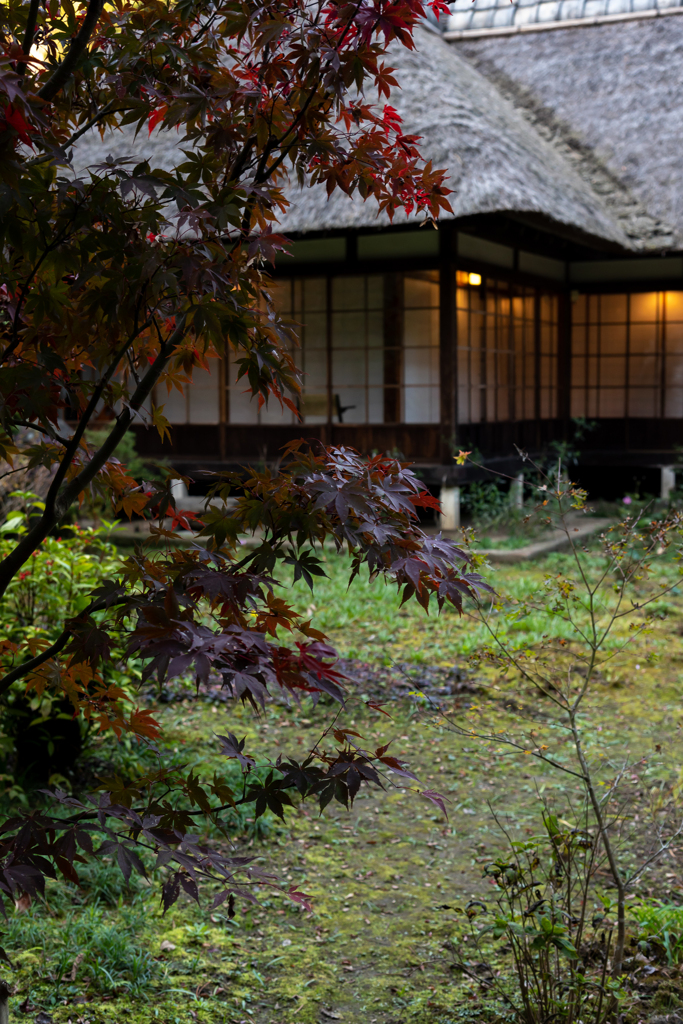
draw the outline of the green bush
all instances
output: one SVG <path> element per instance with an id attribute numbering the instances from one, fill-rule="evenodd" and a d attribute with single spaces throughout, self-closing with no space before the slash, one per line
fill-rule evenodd
<path id="1" fill-rule="evenodd" d="M 509 493 L 495 482 L 474 481 L 465 487 L 462 492 L 462 508 L 471 518 L 472 522 L 481 528 L 497 526 L 504 521 L 509 521 L 512 511 Z"/>
<path id="2" fill-rule="evenodd" d="M 91 599 L 92 590 L 105 579 L 117 573 L 119 558 L 115 546 L 106 540 L 107 527 L 87 529 L 74 525 L 65 528 L 60 536 L 46 538 L 40 548 L 10 583 L 0 610 L 0 629 L 3 639 L 16 641 L 43 636 L 52 641 L 59 635 L 66 619 L 77 614 L 85 608 Z M 41 511 L 44 505 L 40 498 L 30 493 L 15 494 L 11 496 L 23 499 L 24 510 L 12 512 L 0 527 L 0 559 L 5 558 L 14 548 L 17 537 L 26 534 L 31 517 Z"/>
<path id="3" fill-rule="evenodd" d="M 666 904 L 658 900 L 644 900 L 639 905 L 630 907 L 630 913 L 637 923 L 638 929 L 638 945 L 641 951 L 657 955 L 661 958 L 665 958 L 668 965 L 672 966 L 683 961 L 683 907 L 672 904 Z"/>
<path id="4" fill-rule="evenodd" d="M 117 575 L 120 562 L 115 546 L 106 540 L 106 525 L 92 530 L 70 525 L 60 535 L 46 538 L 40 548 L 10 583 L 0 610 L 0 636 L 3 642 L 2 658 L 4 670 L 11 668 L 14 656 L 13 644 L 54 642 L 63 630 L 65 621 L 83 611 L 92 599 L 92 591 L 106 579 Z M 49 781 L 65 784 L 64 772 L 72 766 L 80 750 L 86 730 L 84 719 L 74 720 L 72 704 L 61 696 L 26 692 L 25 683 L 18 682 L 4 695 L 0 708 L 0 757 L 5 757 L 6 769 L 0 779 L 5 785 L 3 795 L 9 799 L 25 802 L 24 790 L 30 784 Z M 32 517 L 42 510 L 43 502 L 35 494 L 15 492 L 12 497 L 20 500 L 22 508 L 11 512 L 0 526 L 0 560 L 11 551 L 18 537 L 26 532 Z M 130 679 L 130 666 L 124 672 L 111 661 L 106 667 L 106 681 L 125 686 Z"/>

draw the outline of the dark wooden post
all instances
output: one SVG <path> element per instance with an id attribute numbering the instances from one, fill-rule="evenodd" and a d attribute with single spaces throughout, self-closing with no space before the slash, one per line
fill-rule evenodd
<path id="1" fill-rule="evenodd" d="M 383 417 L 384 423 L 398 424 L 401 420 L 402 351 L 404 328 L 404 312 L 403 275 L 399 273 L 386 273 L 384 277 L 384 347 L 383 362 L 384 404 Z"/>
<path id="2" fill-rule="evenodd" d="M 534 441 L 536 448 L 540 449 L 542 444 L 541 429 L 541 308 L 541 295 L 538 289 L 535 289 L 534 300 L 534 401 L 535 435 Z"/>
<path id="3" fill-rule="evenodd" d="M 570 432 L 569 428 L 571 392 L 571 343 L 572 325 L 571 296 L 569 290 L 561 291 L 558 297 L 558 349 L 557 372 L 557 414 L 561 424 L 562 434 L 565 440 L 569 440 Z"/>
<path id="4" fill-rule="evenodd" d="M 453 447 L 456 443 L 457 421 L 457 342 L 456 291 L 454 249 L 455 234 L 453 225 L 441 223 L 439 231 L 440 235 L 440 426 L 441 430 L 440 449 L 440 461 L 445 466 L 452 466 Z"/>
<path id="5" fill-rule="evenodd" d="M 229 416 L 229 392 L 228 392 L 229 380 L 228 364 L 229 356 L 227 350 L 225 356 L 219 358 L 218 363 L 219 401 L 219 448 L 221 461 L 225 463 L 227 451 L 227 436 Z"/>
<path id="6" fill-rule="evenodd" d="M 333 418 L 334 414 L 334 400 L 332 371 L 333 357 L 332 334 L 332 305 L 333 293 L 332 276 L 328 274 L 326 278 L 326 305 L 325 309 L 326 319 L 326 372 L 327 410 L 327 422 L 321 434 L 323 443 L 331 446 L 334 442 Z"/>

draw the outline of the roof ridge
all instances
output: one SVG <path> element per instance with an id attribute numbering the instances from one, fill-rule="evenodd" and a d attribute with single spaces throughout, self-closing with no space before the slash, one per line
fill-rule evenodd
<path id="1" fill-rule="evenodd" d="M 441 25 L 445 38 L 450 41 L 466 38 L 479 38 L 521 34 L 565 28 L 586 27 L 623 21 L 654 19 L 683 12 L 683 0 L 472 0 L 467 9 L 458 9 L 455 0 L 450 5 L 451 13 L 445 24 Z"/>
<path id="2" fill-rule="evenodd" d="M 592 27 L 600 25 L 643 20 L 650 20 L 667 16 L 683 14 L 683 6 L 661 10 L 656 8 L 637 11 L 544 22 L 535 22 L 505 26 L 450 30 L 446 28 L 442 34 L 445 41 L 454 42 L 469 39 L 488 38 L 532 33 L 563 29 Z"/>
<path id="3" fill-rule="evenodd" d="M 568 123 L 558 118 L 552 109 L 540 102 L 529 89 L 509 76 L 491 60 L 459 49 L 462 56 L 494 86 L 503 98 L 507 99 L 543 139 L 554 148 L 557 153 L 572 166 L 591 190 L 619 223 L 635 250 L 644 251 L 658 251 L 673 248 L 675 243 L 675 229 L 648 212 L 646 207 Z"/>

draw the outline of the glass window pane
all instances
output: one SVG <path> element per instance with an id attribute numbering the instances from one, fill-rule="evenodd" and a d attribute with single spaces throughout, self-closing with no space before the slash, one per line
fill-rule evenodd
<path id="1" fill-rule="evenodd" d="M 313 392 L 307 389 L 302 395 L 299 404 L 301 414 L 306 424 L 321 424 L 327 422 L 328 418 L 328 397 L 326 391 Z"/>
<path id="2" fill-rule="evenodd" d="M 302 283 L 303 297 L 303 307 L 307 313 L 323 311 L 327 309 L 327 282 L 325 278 L 305 278 Z"/>
<path id="3" fill-rule="evenodd" d="M 665 397 L 664 416 L 668 418 L 683 418 L 683 388 L 667 388 L 665 391 Z"/>
<path id="4" fill-rule="evenodd" d="M 602 387 L 599 392 L 599 409 L 598 416 L 606 418 L 622 418 L 625 414 L 625 390 L 622 388 L 608 388 Z"/>
<path id="5" fill-rule="evenodd" d="M 457 320 L 456 324 L 457 328 L 457 339 L 458 347 L 468 347 L 470 339 L 469 336 L 469 316 L 467 312 L 460 310 L 456 313 Z"/>
<path id="6" fill-rule="evenodd" d="M 540 317 L 543 322 L 553 322 L 556 318 L 556 297 L 547 295 L 541 295 L 540 300 Z"/>
<path id="7" fill-rule="evenodd" d="M 586 378 L 586 360 L 582 357 L 573 357 L 572 360 L 571 376 L 572 386 L 577 387 L 582 387 L 587 383 Z"/>
<path id="8" fill-rule="evenodd" d="M 557 405 L 555 389 L 542 388 L 540 396 L 540 412 L 541 418 L 554 418 L 557 414 L 556 409 Z"/>
<path id="9" fill-rule="evenodd" d="M 626 385 L 626 356 L 617 356 L 615 357 L 605 357 L 600 359 L 598 364 L 599 380 L 594 378 L 590 382 L 598 383 L 601 388 Z M 594 366 L 598 362 L 590 359 L 590 363 Z"/>
<path id="10" fill-rule="evenodd" d="M 230 389 L 228 401 L 229 407 L 229 422 L 233 424 L 257 424 L 259 420 L 258 400 L 251 395 L 246 382 L 241 382 L 238 386 Z"/>
<path id="11" fill-rule="evenodd" d="M 175 387 L 168 394 L 165 389 L 167 388 L 163 387 L 159 389 L 157 401 L 163 406 L 163 415 L 173 424 L 183 424 L 187 422 L 187 402 L 186 395 L 178 391 Z"/>
<path id="12" fill-rule="evenodd" d="M 557 334 L 556 329 L 552 324 L 546 323 L 542 323 L 540 330 L 540 342 L 541 352 L 549 354 L 556 351 L 556 338 Z M 531 331 L 528 336 L 531 338 Z"/>
<path id="13" fill-rule="evenodd" d="M 658 345 L 658 341 L 659 329 L 656 323 L 650 324 L 632 324 L 630 330 L 630 353 L 653 353 L 657 351 Z"/>
<path id="14" fill-rule="evenodd" d="M 385 338 L 384 329 L 384 316 L 383 312 L 368 312 L 366 321 L 367 343 L 369 348 L 383 349 L 385 342 L 389 343 L 391 339 Z M 400 346 L 400 337 L 396 341 Z"/>
<path id="15" fill-rule="evenodd" d="M 596 295 L 592 295 L 590 296 L 586 296 L 587 310 L 587 318 L 586 322 L 591 324 L 599 322 L 599 310 L 600 296 Z"/>
<path id="16" fill-rule="evenodd" d="M 211 359 L 212 366 L 210 370 L 195 368 L 192 377 L 192 382 L 188 388 L 188 407 L 189 423 L 200 424 L 216 424 L 220 422 L 219 398 L 219 368 L 217 359 Z"/>
<path id="17" fill-rule="evenodd" d="M 632 293 L 630 297 L 630 318 L 632 323 L 637 322 L 648 322 L 653 323 L 657 321 L 659 314 L 659 293 L 655 292 L 647 293 Z"/>
<path id="18" fill-rule="evenodd" d="M 382 386 L 384 383 L 384 352 L 380 349 L 369 349 L 367 353 L 367 381 L 368 385 Z"/>
<path id="19" fill-rule="evenodd" d="M 631 355 L 629 365 L 629 382 L 631 387 L 648 385 L 655 386 L 659 385 L 660 371 L 659 359 L 655 356 L 647 356 Z"/>
<path id="20" fill-rule="evenodd" d="M 677 354 L 675 355 L 667 355 L 665 362 L 665 383 L 667 387 L 676 386 L 683 386 L 683 354 Z"/>
<path id="21" fill-rule="evenodd" d="M 498 422 L 510 420 L 511 415 L 511 396 L 510 391 L 506 388 L 497 388 L 494 397 L 494 407 L 490 418 Z"/>
<path id="22" fill-rule="evenodd" d="M 334 386 L 335 400 L 334 411 L 340 422 L 351 423 L 362 423 L 367 422 L 366 415 L 366 389 L 362 387 Z"/>
<path id="23" fill-rule="evenodd" d="M 268 289 L 275 307 L 282 313 L 289 313 L 292 307 L 291 298 L 292 289 L 290 281 L 282 280 L 270 282 Z"/>
<path id="24" fill-rule="evenodd" d="M 382 423 L 385 421 L 384 410 L 384 387 L 369 387 L 367 394 L 367 423 Z"/>
<path id="25" fill-rule="evenodd" d="M 683 352 L 683 323 L 666 323 L 665 346 L 667 352 Z"/>
<path id="26" fill-rule="evenodd" d="M 659 416 L 658 401 L 658 389 L 652 388 L 631 388 L 629 392 L 628 411 L 629 416 L 636 417 L 652 417 Z"/>
<path id="27" fill-rule="evenodd" d="M 316 313 L 304 312 L 297 318 L 302 325 L 300 329 L 301 344 L 304 350 L 317 348 L 325 350 L 327 346 L 327 317 L 325 313 Z"/>
<path id="28" fill-rule="evenodd" d="M 409 347 L 434 347 L 439 345 L 439 309 L 425 309 L 423 310 L 407 310 L 404 316 L 404 346 Z"/>
<path id="29" fill-rule="evenodd" d="M 627 319 L 627 296 L 625 295 L 603 295 L 599 297 L 600 318 L 603 323 L 625 323 Z"/>
<path id="30" fill-rule="evenodd" d="M 438 276 L 432 272 L 428 272 L 424 275 L 418 275 L 406 274 L 404 278 L 404 305 L 406 309 L 425 307 L 439 307 L 439 291 Z"/>
<path id="31" fill-rule="evenodd" d="M 542 387 L 549 388 L 554 384 L 555 364 L 555 360 L 547 357 L 542 357 L 540 361 L 540 384 Z"/>
<path id="32" fill-rule="evenodd" d="M 601 354 L 622 354 L 626 352 L 627 348 L 627 330 L 626 325 L 603 325 L 600 330 L 599 345 Z"/>
<path id="33" fill-rule="evenodd" d="M 459 385 L 457 394 L 458 408 L 458 413 L 457 420 L 459 424 L 466 423 L 475 422 L 471 412 L 470 401 L 470 392 L 468 387 Z"/>
<path id="34" fill-rule="evenodd" d="M 323 350 L 312 350 L 305 349 L 303 354 L 302 365 L 304 376 L 303 384 L 306 389 L 315 389 L 327 387 L 327 353 Z"/>
<path id="35" fill-rule="evenodd" d="M 683 321 L 683 291 L 671 291 L 664 293 L 663 297 L 667 322 L 674 321 Z"/>
<path id="36" fill-rule="evenodd" d="M 573 326 L 572 331 L 572 352 L 576 355 L 583 353 L 586 348 L 586 331 L 584 325 Z"/>
<path id="37" fill-rule="evenodd" d="M 408 423 L 435 423 L 439 421 L 439 388 L 417 386 L 415 387 L 405 387 L 404 392 L 404 405 L 403 422 Z"/>
<path id="38" fill-rule="evenodd" d="M 279 425 L 288 425 L 294 423 L 294 415 L 286 405 L 281 404 L 279 400 L 271 396 L 266 405 L 262 406 L 259 412 L 260 423 L 264 424 Z"/>
<path id="39" fill-rule="evenodd" d="M 300 410 L 306 423 L 323 423 L 329 418 L 346 423 L 395 422 L 400 416 L 402 388 L 436 389 L 436 400 L 431 392 L 417 392 L 406 404 L 413 421 L 439 422 L 439 274 L 433 271 L 405 274 L 344 275 L 335 278 L 313 277 L 277 282 L 273 290 L 280 312 L 289 312 L 301 344 L 293 356 L 302 369 L 304 392 L 300 400 Z M 239 397 L 240 386 L 230 387 L 230 422 L 289 423 L 292 413 L 284 413 L 271 402 L 268 408 L 255 413 L 250 399 Z M 331 377 L 332 407 L 328 410 L 327 379 Z M 328 296 L 334 312 L 328 314 Z M 230 369 L 234 381 L 235 365 Z M 464 292 L 469 303 L 468 289 Z"/>
<path id="40" fill-rule="evenodd" d="M 358 276 L 349 277 L 340 276 L 332 279 L 332 308 L 336 310 L 343 309 L 365 309 L 365 278 Z"/>
<path id="41" fill-rule="evenodd" d="M 459 422 L 499 421 L 534 418 L 540 401 L 540 389 L 545 388 L 549 391 L 542 404 L 541 415 L 546 416 L 556 407 L 556 355 L 558 347 L 557 296 L 543 294 L 533 288 L 521 287 L 487 278 L 483 286 L 464 288 L 466 276 L 456 277 L 458 310 L 457 319 L 458 343 Z"/>
<path id="42" fill-rule="evenodd" d="M 332 380 L 333 388 L 360 385 L 364 386 L 366 382 L 366 369 L 365 350 L 362 348 L 335 350 L 332 355 Z"/>
<path id="43" fill-rule="evenodd" d="M 407 349 L 404 354 L 404 385 L 408 387 L 420 384 L 438 385 L 439 377 L 439 353 L 437 349 L 424 350 L 418 349 Z"/>
<path id="44" fill-rule="evenodd" d="M 533 419 L 536 413 L 535 406 L 535 400 L 536 396 L 534 388 L 524 388 L 521 393 L 519 415 L 524 419 Z"/>
<path id="45" fill-rule="evenodd" d="M 584 388 L 573 388 L 571 392 L 570 403 L 570 415 L 575 418 L 580 417 L 585 417 L 589 415 L 587 411 L 586 394 Z"/>
<path id="46" fill-rule="evenodd" d="M 342 349 L 364 347 L 365 339 L 365 312 L 359 311 L 357 312 L 333 312 L 331 319 L 332 343 L 333 349 Z"/>
<path id="47" fill-rule="evenodd" d="M 456 291 L 456 305 L 458 309 L 467 310 L 469 307 L 469 303 L 470 289 L 462 288 L 458 288 Z"/>
<path id="48" fill-rule="evenodd" d="M 384 304 L 384 279 L 383 275 L 372 275 L 367 277 L 367 308 L 371 310 L 382 309 Z"/>

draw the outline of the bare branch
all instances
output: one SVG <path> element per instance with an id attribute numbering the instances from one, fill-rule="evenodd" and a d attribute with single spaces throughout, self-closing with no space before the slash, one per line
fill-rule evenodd
<path id="1" fill-rule="evenodd" d="M 37 93 L 43 101 L 51 101 L 66 84 L 75 70 L 78 63 L 85 51 L 99 20 L 104 0 L 90 0 L 87 11 L 79 32 L 72 40 L 66 55 L 48 80 Z"/>

